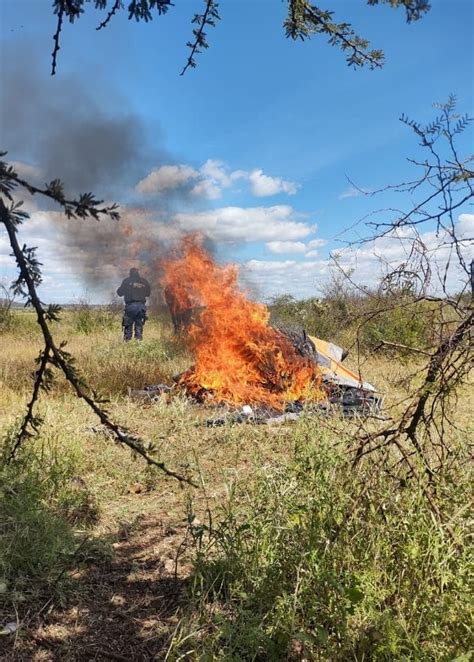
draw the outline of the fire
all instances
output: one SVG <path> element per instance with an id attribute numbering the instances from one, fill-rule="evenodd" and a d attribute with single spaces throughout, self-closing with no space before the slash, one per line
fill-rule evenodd
<path id="1" fill-rule="evenodd" d="M 180 382 L 191 395 L 203 398 L 210 394 L 215 401 L 236 405 L 267 405 L 281 411 L 288 401 L 321 398 L 320 377 L 317 367 L 311 360 L 301 355 L 284 335 L 269 325 L 269 312 L 266 306 L 249 300 L 237 285 L 238 270 L 235 265 L 219 266 L 205 250 L 195 235 L 184 239 L 177 255 L 162 264 L 164 274 L 160 282 L 169 296 L 173 294 L 177 308 L 192 306 L 200 311 L 190 324 L 186 338 L 195 357 L 195 365 L 180 376 Z"/>

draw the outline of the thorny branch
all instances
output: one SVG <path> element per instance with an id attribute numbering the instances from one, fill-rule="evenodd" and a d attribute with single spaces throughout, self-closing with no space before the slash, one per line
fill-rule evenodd
<path id="1" fill-rule="evenodd" d="M 19 177 L 12 167 L 8 167 L 5 163 L 0 163 L 0 177 L 4 180 L 4 184 L 10 182 L 14 185 L 19 185 L 26 189 L 32 195 L 39 194 L 49 198 L 63 207 L 65 215 L 69 218 L 83 218 L 91 217 L 98 221 L 101 216 L 107 216 L 115 220 L 119 220 L 118 208 L 118 204 L 102 207 L 98 207 L 104 202 L 101 200 L 96 200 L 91 193 L 81 195 L 78 200 L 69 199 L 64 196 L 62 183 L 58 180 L 54 180 L 44 188 L 39 188 L 29 183 L 25 180 Z M 0 152 L 0 157 L 5 154 Z"/>
<path id="2" fill-rule="evenodd" d="M 106 27 L 110 21 L 118 11 L 119 9 L 123 7 L 122 0 L 115 0 L 115 2 L 111 9 L 108 13 L 106 17 L 99 25 L 96 29 L 98 31 Z"/>
<path id="3" fill-rule="evenodd" d="M 47 373 L 48 369 L 48 364 L 50 360 L 50 350 L 47 348 L 42 350 L 38 358 L 39 366 L 35 373 L 35 379 L 31 398 L 27 406 L 27 411 L 21 425 L 10 455 L 10 459 L 13 459 L 23 442 L 27 438 L 38 431 L 42 421 L 40 417 L 34 414 L 34 407 L 39 397 L 40 389 L 49 390 L 50 384 Z"/>
<path id="4" fill-rule="evenodd" d="M 383 67 L 384 56 L 381 50 L 368 50 L 369 44 L 368 40 L 359 37 L 348 23 L 334 23 L 332 19 L 334 13 L 312 5 L 308 0 L 289 0 L 289 14 L 284 24 L 286 35 L 294 40 L 299 39 L 304 40 L 316 33 L 322 33 L 328 35 L 330 44 L 339 46 L 344 51 L 348 50 L 349 54 L 346 59 L 348 64 L 357 67 L 368 65 L 371 69 Z"/>
<path id="5" fill-rule="evenodd" d="M 350 23 L 345 22 L 333 23 L 333 12 L 326 10 L 314 5 L 308 0 L 287 0 L 288 11 L 284 26 L 287 37 L 304 40 L 316 34 L 327 34 L 330 45 L 339 47 L 343 52 L 349 52 L 346 60 L 348 65 L 356 67 L 368 66 L 372 69 L 383 66 L 384 54 L 382 50 L 369 50 L 369 41 L 357 35 Z M 143 21 L 147 23 L 153 19 L 152 11 L 156 10 L 159 16 L 165 14 L 173 4 L 170 0 L 128 0 L 126 5 L 123 0 L 111 0 L 113 3 L 105 18 L 95 30 L 100 30 L 106 27 L 114 16 L 120 11 L 126 9 L 129 20 Z M 53 0 L 53 11 L 57 18 L 56 32 L 53 37 L 54 45 L 52 56 L 52 76 L 56 71 L 58 53 L 60 49 L 60 38 L 64 16 L 72 23 L 84 13 L 86 3 L 94 4 L 95 9 L 104 10 L 109 7 L 109 0 Z M 191 53 L 180 75 L 184 75 L 186 69 L 196 67 L 195 56 L 208 46 L 205 30 L 206 26 L 213 27 L 220 18 L 216 0 L 204 0 L 206 6 L 203 14 L 195 14 L 191 22 L 199 27 L 193 29 L 194 40 L 187 43 Z M 418 20 L 431 8 L 428 0 L 368 0 L 369 5 L 388 4 L 393 8 L 405 7 L 407 23 Z"/>
<path id="6" fill-rule="evenodd" d="M 14 203 L 12 192 L 18 184 L 25 186 L 31 192 L 42 193 L 54 199 L 72 214 L 84 218 L 88 216 L 98 218 L 101 213 L 117 218 L 118 214 L 116 206 L 100 210 L 95 206 L 96 200 L 88 194 L 93 204 L 89 205 L 84 201 L 83 196 L 77 201 L 65 200 L 60 182 L 56 183 L 58 196 L 51 190 L 44 191 L 23 182 L 10 167 L 1 161 L 0 166 L 0 210 L 0 220 L 6 229 L 11 247 L 18 266 L 19 274 L 13 286 L 16 291 L 27 298 L 27 304 L 33 305 L 43 337 L 44 348 L 39 358 L 39 366 L 36 372 L 32 395 L 26 413 L 12 449 L 10 459 L 14 458 L 23 441 L 37 431 L 42 419 L 34 414 L 34 407 L 39 397 L 41 389 L 48 390 L 51 384 L 52 376 L 51 367 L 60 369 L 78 397 L 84 400 L 99 418 L 102 424 L 112 432 L 118 442 L 127 446 L 135 453 L 143 457 L 148 464 L 157 467 L 167 475 L 183 483 L 196 486 L 192 480 L 167 468 L 165 464 L 154 459 L 149 453 L 154 449 L 150 445 L 147 449 L 142 440 L 114 422 L 103 406 L 104 401 L 85 384 L 76 370 L 72 356 L 65 349 L 65 342 L 57 346 L 47 322 L 52 319 L 58 319 L 59 307 L 49 307 L 46 311 L 36 291 L 36 286 L 41 283 L 40 265 L 35 256 L 34 249 L 21 248 L 17 236 L 17 227 L 28 215 L 24 212 L 19 212 L 19 203 Z M 8 201 L 6 205 L 4 198 Z"/>
<path id="7" fill-rule="evenodd" d="M 432 346 L 420 346 L 386 342 L 380 343 L 408 351 L 419 357 L 414 363 L 417 374 L 407 378 L 416 385 L 402 401 L 393 405 L 394 414 L 383 428 L 367 429 L 361 422 L 355 437 L 353 461 L 355 465 L 369 455 L 379 456 L 381 470 L 386 470 L 387 451 L 392 449 L 391 459 L 397 458 L 389 473 L 403 481 L 408 477 L 420 477 L 420 470 L 427 478 L 426 495 L 434 513 L 440 519 L 435 500 L 437 477 L 448 468 L 447 459 L 455 454 L 446 430 L 455 426 L 451 414 L 459 389 L 468 381 L 473 365 L 472 341 L 474 325 L 473 297 L 468 295 L 470 271 L 464 250 L 470 242 L 459 231 L 453 214 L 474 197 L 474 173 L 467 165 L 473 157 L 460 158 L 455 143 L 456 136 L 468 128 L 470 117 L 455 115 L 455 98 L 451 96 L 447 103 L 440 106 L 441 114 L 425 127 L 403 116 L 401 120 L 415 131 L 422 148 L 429 150 L 431 163 L 412 159 L 411 163 L 424 168 L 421 177 L 406 183 L 380 189 L 407 193 L 421 192 L 421 199 L 392 221 L 378 220 L 367 224 L 375 231 L 372 235 L 361 240 L 359 244 L 376 243 L 385 237 L 396 237 L 401 227 L 406 229 L 403 239 L 407 244 L 407 258 L 396 265 L 386 262 L 387 273 L 381 284 L 381 291 L 403 295 L 390 298 L 377 294 L 370 310 L 362 313 L 357 335 L 358 339 L 363 328 L 371 319 L 390 310 L 412 307 L 413 315 L 430 315 Z M 420 235 L 420 227 L 426 232 L 433 230 L 433 224 L 443 250 L 447 251 L 444 268 L 436 264 L 436 249 L 428 248 Z M 461 290 L 454 294 L 448 276 L 455 268 L 467 277 Z M 438 271 L 438 292 L 433 292 L 431 281 L 435 267 Z M 424 186 L 430 190 L 425 195 Z M 336 264 L 344 272 L 341 263 Z"/>
<path id="8" fill-rule="evenodd" d="M 62 28 L 63 19 L 64 13 L 64 3 L 60 0 L 56 8 L 55 7 L 55 12 L 57 15 L 57 25 L 55 33 L 53 37 L 54 47 L 52 53 L 52 64 L 51 75 L 54 76 L 56 72 L 57 62 L 57 58 L 60 48 L 60 36 Z"/>
<path id="9" fill-rule="evenodd" d="M 188 42 L 187 46 L 192 50 L 180 75 L 183 76 L 187 69 L 196 67 L 195 55 L 200 53 L 203 49 L 207 49 L 208 45 L 205 30 L 206 26 L 215 27 L 216 21 L 220 19 L 218 11 L 218 4 L 213 0 L 205 0 L 206 6 L 203 14 L 196 14 L 193 18 L 193 24 L 197 24 L 198 28 L 193 29 L 194 42 Z"/>

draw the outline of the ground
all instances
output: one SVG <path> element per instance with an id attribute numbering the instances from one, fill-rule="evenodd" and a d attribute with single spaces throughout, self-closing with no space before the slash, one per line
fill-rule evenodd
<path id="1" fill-rule="evenodd" d="M 190 473 L 200 486 L 197 490 L 146 468 L 141 460 L 132 458 L 128 450 L 118 446 L 101 427 L 93 414 L 59 381 L 49 396 L 43 395 L 40 410 L 46 419 L 39 440 L 29 440 L 31 453 L 54 459 L 67 478 L 53 495 L 45 497 L 48 506 L 62 511 L 74 529 L 75 547 L 67 563 L 60 559 L 46 574 L 15 588 L 14 599 L 0 602 L 0 623 L 18 621 L 17 633 L 0 638 L 0 656 L 6 660 L 143 660 L 175 658 L 172 645 L 183 613 L 189 605 L 189 584 L 192 565 L 189 524 L 205 520 L 209 513 L 216 514 L 235 483 L 251 483 L 263 466 L 284 467 L 294 445 L 296 423 L 279 427 L 238 425 L 215 428 L 206 426 L 207 419 L 217 416 L 214 408 L 195 405 L 182 395 L 153 404 L 138 402 L 127 396 L 128 388 L 140 388 L 149 383 L 171 382 L 172 375 L 188 366 L 191 358 L 179 341 L 174 340 L 168 322 L 147 323 L 145 342 L 122 345 L 116 317 L 98 327 L 84 328 L 84 320 L 69 313 L 55 334 L 70 338 L 70 349 L 89 381 L 110 396 L 109 410 L 115 419 L 156 444 L 158 457 L 177 472 Z M 24 314 L 17 326 L 0 337 L 8 350 L 0 359 L 0 425 L 3 433 L 8 432 L 25 409 L 33 360 L 40 346 L 33 319 Z M 403 361 L 377 358 L 364 363 L 364 377 L 386 392 L 388 401 L 407 387 L 399 382 L 406 369 Z M 333 425 L 315 418 L 312 423 L 315 428 Z M 69 506 L 77 489 L 82 496 L 74 507 Z"/>

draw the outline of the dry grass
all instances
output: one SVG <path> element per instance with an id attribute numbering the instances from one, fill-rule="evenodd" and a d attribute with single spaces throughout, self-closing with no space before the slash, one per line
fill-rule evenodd
<path id="1" fill-rule="evenodd" d="M 68 481 L 77 480 L 99 515 L 95 522 L 78 521 L 75 530 L 87 530 L 87 537 L 99 545 L 99 554 L 112 555 L 113 561 L 97 561 L 97 550 L 90 552 L 92 561 L 78 561 L 75 572 L 66 571 L 69 587 L 59 603 L 51 598 L 51 588 L 31 593 L 31 604 L 26 605 L 14 590 L 10 601 L 0 602 L 0 619 L 14 620 L 16 608 L 23 625 L 14 643 L 3 641 L 5 659 L 80 659 L 86 649 L 91 659 L 107 659 L 107 650 L 118 659 L 150 659 L 162 656 L 177 625 L 178 602 L 184 595 L 184 584 L 192 566 L 182 544 L 187 537 L 186 502 L 191 496 L 198 521 L 205 521 L 207 511 L 218 512 L 235 484 L 250 486 L 261 478 L 263 468 L 270 471 L 285 467 L 295 448 L 297 437 L 315 450 L 323 437 L 342 443 L 343 436 L 334 437 L 324 429 L 325 423 L 316 417 L 283 427 L 239 425 L 216 428 L 206 426 L 206 419 L 218 416 L 215 410 L 194 404 L 181 395 L 155 405 L 144 405 L 127 398 L 127 387 L 140 388 L 149 383 L 168 382 L 192 361 L 181 344 L 172 337 L 170 325 L 162 322 L 147 322 L 144 343 L 122 343 L 118 316 L 108 326 L 89 329 L 87 333 L 79 333 L 74 313 L 68 312 L 55 330 L 56 338 L 68 340 L 68 347 L 89 384 L 110 397 L 109 409 L 115 419 L 156 444 L 158 457 L 175 470 L 192 472 L 205 489 L 184 488 L 145 466 L 120 447 L 103 431 L 92 413 L 73 394 L 61 378 L 48 396 L 43 395 L 38 407 L 45 420 L 39 439 L 28 441 L 24 453 L 58 453 L 68 459 Z M 20 313 L 14 329 L 0 336 L 0 433 L 3 437 L 23 413 L 31 384 L 31 374 L 41 343 L 32 315 Z M 409 366 L 399 360 L 369 357 L 360 364 L 364 377 L 385 393 L 389 405 L 405 396 L 409 388 L 406 378 Z M 471 426 L 472 390 L 466 389 L 456 409 L 459 426 Z M 63 507 L 65 487 L 50 498 L 47 507 Z M 120 629 L 124 618 L 126 626 L 134 623 L 128 642 Z M 471 433 L 452 432 L 462 441 Z M 97 622 L 102 630 L 99 641 L 95 632 Z M 160 595 L 168 607 L 160 612 Z M 178 557 L 176 580 L 174 561 Z M 49 605 L 47 612 L 42 611 L 45 602 Z M 120 627 L 111 624 L 117 617 Z"/>

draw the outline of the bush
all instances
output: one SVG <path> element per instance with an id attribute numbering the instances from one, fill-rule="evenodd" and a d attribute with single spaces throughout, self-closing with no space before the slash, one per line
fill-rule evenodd
<path id="1" fill-rule="evenodd" d="M 171 648 L 177 655 L 191 648 L 200 659 L 244 660 L 285 659 L 332 660 L 448 660 L 468 649 L 469 627 L 468 573 L 469 551 L 459 542 L 467 532 L 467 518 L 459 523 L 457 543 L 452 542 L 436 523 L 418 484 L 398 489 L 384 476 L 368 467 L 355 473 L 322 435 L 318 438 L 303 422 L 299 430 L 294 457 L 286 468 L 264 468 L 255 487 L 241 486 L 234 490 L 215 529 L 191 524 L 191 531 L 196 545 L 191 595 L 199 615 L 183 620 Z M 459 479 L 443 486 L 446 510 L 454 512 L 468 496 L 469 483 Z M 370 487 L 360 496 L 362 484 Z"/>
<path id="2" fill-rule="evenodd" d="M 73 309 L 71 317 L 73 327 L 76 332 L 88 335 L 92 333 L 113 329 L 117 327 L 120 318 L 117 313 L 106 307 L 95 307 L 91 305 L 86 301 L 82 301 Z"/>
<path id="3" fill-rule="evenodd" d="M 429 346 L 431 340 L 430 336 L 433 330 L 431 323 L 430 310 L 420 302 L 415 304 L 409 300 L 395 300 L 391 297 L 386 297 L 372 303 L 373 312 L 380 310 L 375 316 L 369 318 L 361 328 L 360 339 L 362 346 L 370 350 L 382 348 L 385 342 L 417 348 L 424 348 Z"/>
<path id="4" fill-rule="evenodd" d="M 336 296 L 332 294 L 321 300 L 317 299 L 296 300 L 290 296 L 279 297 L 270 305 L 272 324 L 303 328 L 310 334 L 347 347 L 353 346 L 358 339 L 359 346 L 363 351 L 386 350 L 382 341 L 421 348 L 429 346 L 437 327 L 434 321 L 436 310 L 434 306 L 405 297 L 373 294 L 365 296 L 345 292 Z M 393 353 L 393 348 L 388 350 Z"/>
<path id="5" fill-rule="evenodd" d="M 11 309 L 12 301 L 9 290 L 5 286 L 0 283 L 0 333 L 7 331 L 11 328 L 12 318 L 12 313 Z"/>

